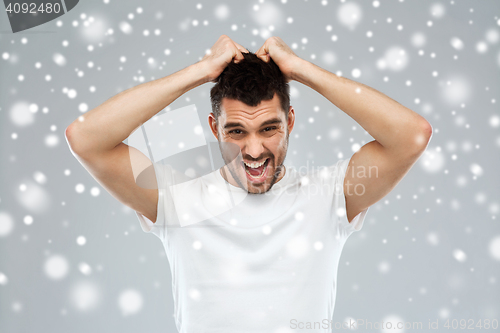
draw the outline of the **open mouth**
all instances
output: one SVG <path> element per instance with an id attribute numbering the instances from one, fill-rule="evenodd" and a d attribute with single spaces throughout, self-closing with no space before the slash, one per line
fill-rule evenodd
<path id="1" fill-rule="evenodd" d="M 247 177 L 253 182 L 262 180 L 266 175 L 267 168 L 270 160 L 270 158 L 268 158 L 262 163 L 252 163 L 249 165 L 243 162 L 242 162 L 244 166 Z"/>

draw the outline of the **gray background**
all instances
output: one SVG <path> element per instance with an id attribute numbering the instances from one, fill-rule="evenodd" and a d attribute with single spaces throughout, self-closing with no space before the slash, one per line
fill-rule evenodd
<path id="1" fill-rule="evenodd" d="M 424 116 L 433 126 L 434 134 L 426 152 L 391 193 L 370 208 L 363 229 L 350 237 L 341 256 L 334 322 L 340 322 L 350 318 L 379 322 L 394 319 L 427 323 L 438 320 L 441 330 L 447 319 L 464 319 L 475 326 L 479 320 L 500 319 L 499 264 L 500 161 L 499 90 L 500 53 L 499 48 L 500 1 L 450 1 L 382 0 L 377 8 L 372 1 L 226 1 L 109 1 L 81 1 L 73 10 L 58 19 L 22 33 L 11 34 L 6 12 L 0 13 L 0 155 L 0 332 L 175 332 L 169 265 L 160 241 L 153 235 L 143 233 L 135 214 L 102 189 L 71 154 L 64 138 L 64 128 L 83 113 L 78 109 L 83 102 L 90 110 L 117 93 L 143 82 L 170 74 L 198 61 L 223 33 L 255 52 L 271 34 L 281 37 L 299 56 L 329 70 L 371 86 Z M 297 82 L 292 82 L 292 104 L 296 111 L 297 120 L 286 161 L 297 167 L 304 165 L 330 165 L 353 154 L 355 148 L 374 139 L 353 120 L 318 93 Z M 213 84 L 207 84 L 190 91 L 170 105 L 171 110 L 195 103 L 208 140 L 215 141 L 208 132 L 209 90 Z M 408 59 L 387 59 L 385 69 L 380 62 L 391 47 L 403 48 Z M 455 48 L 451 40 L 456 37 L 463 41 L 463 48 Z M 355 67 L 361 71 L 360 77 L 352 77 Z M 359 22 L 352 18 L 358 8 Z M 122 22 L 127 22 L 133 30 L 128 31 Z M 87 239 L 82 246 L 78 236 Z"/>

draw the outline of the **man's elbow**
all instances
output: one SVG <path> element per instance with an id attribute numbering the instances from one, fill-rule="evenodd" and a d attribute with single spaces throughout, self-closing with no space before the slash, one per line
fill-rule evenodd
<path id="1" fill-rule="evenodd" d="M 75 141 L 76 141 L 75 136 L 75 132 L 74 125 L 72 122 L 65 130 L 65 138 L 70 150 L 73 154 L 73 155 L 77 156 Z"/>
<path id="2" fill-rule="evenodd" d="M 84 143 L 84 142 L 81 138 L 81 137 L 78 133 L 78 128 L 77 124 L 73 123 L 71 123 L 65 130 L 65 137 L 69 147 L 72 153 L 77 156 L 81 156 L 85 154 Z"/>
<path id="3" fill-rule="evenodd" d="M 73 124 L 72 122 L 70 125 L 66 127 L 65 131 L 65 135 L 66 141 L 67 141 L 69 145 L 70 144 L 70 140 L 72 140 Z"/>
<path id="4" fill-rule="evenodd" d="M 415 149 L 419 153 L 423 153 L 421 152 L 425 151 L 431 139 L 433 133 L 433 129 L 431 124 L 425 120 L 424 120 L 420 126 L 419 124 L 419 130 L 415 133 L 417 133 L 415 137 L 414 144 Z"/>
<path id="5" fill-rule="evenodd" d="M 427 145 L 430 141 L 433 133 L 433 129 L 431 124 L 427 121 L 424 121 L 424 122 L 422 126 L 422 130 L 425 140 L 425 148 Z"/>

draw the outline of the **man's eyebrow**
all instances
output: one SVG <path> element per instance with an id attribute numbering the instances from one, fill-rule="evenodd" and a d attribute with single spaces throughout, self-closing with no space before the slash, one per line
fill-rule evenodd
<path id="1" fill-rule="evenodd" d="M 268 120 L 264 122 L 259 126 L 261 127 L 266 125 L 277 124 L 281 124 L 282 122 L 282 120 L 278 118 L 274 118 L 269 120 Z"/>
<path id="2" fill-rule="evenodd" d="M 278 124 L 282 123 L 282 120 L 278 118 L 272 118 L 274 119 L 270 119 L 263 122 L 259 127 L 266 126 L 264 125 Z M 228 122 L 230 123 L 226 123 L 223 128 L 226 129 L 236 127 L 244 127 L 241 123 L 237 122 Z"/>

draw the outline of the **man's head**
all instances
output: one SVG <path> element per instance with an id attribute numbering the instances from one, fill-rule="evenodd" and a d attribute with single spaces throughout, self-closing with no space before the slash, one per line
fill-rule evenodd
<path id="1" fill-rule="evenodd" d="M 288 140 L 289 134 L 293 128 L 295 117 L 293 109 L 290 105 L 289 86 L 279 68 L 272 59 L 267 63 L 258 58 L 253 52 L 243 53 L 244 59 L 237 63 L 231 62 L 219 76 L 215 85 L 211 90 L 212 112 L 209 116 L 209 123 L 214 135 L 218 140 L 223 157 L 227 155 L 222 149 L 221 143 L 225 142 L 238 145 L 244 162 L 253 163 L 254 168 L 242 164 L 235 165 L 229 164 L 230 160 L 224 160 L 228 165 L 232 177 L 240 187 L 247 188 L 250 193 L 265 193 L 284 176 L 283 164 L 288 147 Z M 262 162 L 266 163 L 259 167 Z"/>

